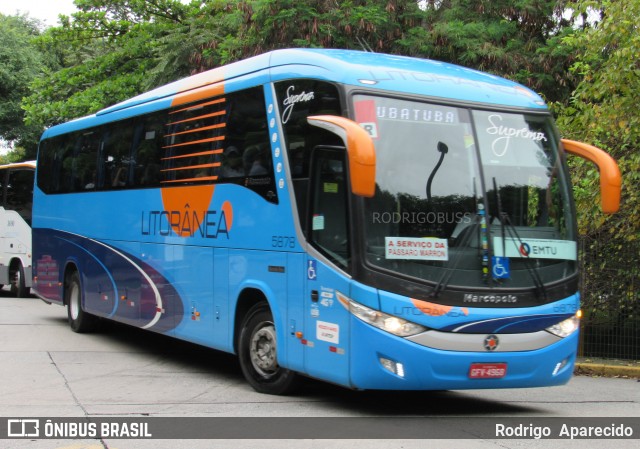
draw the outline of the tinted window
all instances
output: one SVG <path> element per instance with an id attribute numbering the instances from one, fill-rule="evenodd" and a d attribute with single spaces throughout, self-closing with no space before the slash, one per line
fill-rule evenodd
<path id="1" fill-rule="evenodd" d="M 272 202 L 277 202 L 264 98 L 262 87 L 229 94 L 223 97 L 211 98 L 165 111 L 154 113 L 48 139 L 41 144 L 38 186 L 47 193 L 62 193 L 129 188 L 164 187 L 209 183 L 231 182 L 245 186 Z"/>
<path id="2" fill-rule="evenodd" d="M 309 169 L 311 152 L 317 145 L 343 145 L 342 141 L 334 134 L 314 126 L 308 124 L 307 117 L 315 115 L 342 115 L 342 111 L 339 93 L 335 85 L 320 81 L 312 80 L 288 80 L 276 84 L 276 90 L 282 124 L 286 138 L 289 165 L 302 229 L 306 229 L 306 213 L 307 195 L 309 183 Z"/>
<path id="3" fill-rule="evenodd" d="M 5 209 L 17 211 L 27 223 L 31 225 L 31 216 L 33 192 L 34 174 L 34 170 L 28 169 L 14 169 L 9 172 L 6 194 L 6 198 Z"/>
<path id="4" fill-rule="evenodd" d="M 344 148 L 334 148 L 319 147 L 314 150 L 312 173 L 312 204 L 310 210 L 311 229 L 310 233 L 312 242 L 318 249 L 335 263 L 344 268 L 348 268 L 350 263 L 350 252 L 348 218 L 348 185 L 345 173 L 345 158 L 346 152 Z"/>

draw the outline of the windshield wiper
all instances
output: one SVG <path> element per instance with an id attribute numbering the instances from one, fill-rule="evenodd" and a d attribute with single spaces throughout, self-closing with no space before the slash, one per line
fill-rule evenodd
<path id="1" fill-rule="evenodd" d="M 506 242 L 505 227 L 509 230 L 511 237 L 516 239 L 520 248 L 521 246 L 522 248 L 523 242 L 515 227 L 512 223 L 508 214 L 503 211 L 501 198 L 495 177 L 493 177 L 493 186 L 496 197 L 496 201 L 498 210 L 498 219 L 501 225 L 502 241 L 502 253 L 505 258 L 506 256 Z M 523 257 L 524 264 L 532 279 L 535 285 L 536 296 L 539 297 L 541 293 L 546 303 L 548 299 L 546 289 L 542 280 L 538 272 L 534 266 L 532 266 L 531 261 L 528 257 Z"/>
<path id="2" fill-rule="evenodd" d="M 441 291 L 443 291 L 447 286 L 451 278 L 463 256 L 463 251 L 458 251 L 453 261 L 451 267 L 447 267 L 438 281 L 436 285 L 430 294 L 430 297 L 437 298 Z M 480 215 L 477 213 L 469 227 L 470 229 L 466 232 L 459 244 L 458 247 L 463 248 L 467 247 L 472 235 L 475 233 L 479 225 L 479 219 Z"/>
<path id="3" fill-rule="evenodd" d="M 428 179 L 426 189 L 426 195 L 429 202 L 431 202 L 432 197 L 431 192 L 431 187 L 433 179 L 436 173 L 440 167 L 446 154 L 448 153 L 448 146 L 442 142 L 438 142 L 437 147 L 437 151 L 441 153 L 440 157 L 437 163 L 431 173 Z"/>

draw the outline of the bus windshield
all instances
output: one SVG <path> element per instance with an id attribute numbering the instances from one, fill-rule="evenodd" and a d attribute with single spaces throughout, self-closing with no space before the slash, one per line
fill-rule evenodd
<path id="1" fill-rule="evenodd" d="M 537 287 L 571 276 L 577 268 L 577 250 L 569 183 L 559 152 L 550 117 L 546 115 L 479 110 L 378 96 L 356 95 L 353 100 L 356 119 L 372 136 L 376 149 L 376 191 L 374 197 L 364 199 L 365 215 L 363 236 L 367 263 L 377 269 L 436 284 L 436 290 L 446 286 L 467 288 L 490 287 L 518 288 Z"/>

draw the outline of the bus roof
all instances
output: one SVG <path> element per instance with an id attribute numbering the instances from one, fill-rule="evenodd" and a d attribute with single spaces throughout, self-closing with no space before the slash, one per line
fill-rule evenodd
<path id="1" fill-rule="evenodd" d="M 366 88 L 375 88 L 384 91 L 426 96 L 433 98 L 518 108 L 547 109 L 540 96 L 526 87 L 500 77 L 455 65 L 431 60 L 361 51 L 330 49 L 285 49 L 270 52 L 207 71 L 173 82 L 101 110 L 91 117 L 103 116 L 101 121 L 109 121 L 106 115 L 165 99 L 169 103 L 174 96 L 207 86 L 222 85 L 234 79 L 247 78 L 248 88 L 253 77 L 262 80 L 265 75 L 272 81 L 299 78 L 312 78 Z M 74 125 L 58 130 L 52 134 L 82 127 L 77 121 L 73 121 Z M 254 85 L 261 84 L 257 80 Z"/>

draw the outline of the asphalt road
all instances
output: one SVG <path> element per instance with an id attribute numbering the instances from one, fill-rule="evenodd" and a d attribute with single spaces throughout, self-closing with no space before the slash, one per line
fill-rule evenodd
<path id="1" fill-rule="evenodd" d="M 4 289 L 0 294 L 0 417 L 109 418 L 127 417 L 216 418 L 247 418 L 239 422 L 248 426 L 262 423 L 248 418 L 287 418 L 274 425 L 300 424 L 288 418 L 306 418 L 304 425 L 325 429 L 346 418 L 401 418 L 423 429 L 446 430 L 451 438 L 433 440 L 429 446 L 443 448 L 534 448 L 575 447 L 614 448 L 637 447 L 639 435 L 633 440 L 571 440 L 495 439 L 461 429 L 458 437 L 455 426 L 466 423 L 486 423 L 487 418 L 496 420 L 552 418 L 560 422 L 572 416 L 587 421 L 589 417 L 634 418 L 635 423 L 640 423 L 640 383 L 635 379 L 576 377 L 566 386 L 540 389 L 439 392 L 359 392 L 309 380 L 297 395 L 281 397 L 255 393 L 244 380 L 234 356 L 120 325 L 110 325 L 98 334 L 75 334 L 67 326 L 65 308 L 47 304 L 35 298 L 15 299 Z M 94 438 L 78 439 L 0 439 L 0 448 L 52 448 L 56 449 L 201 448 L 224 447 L 235 448 L 351 448 L 362 443 L 369 447 L 425 448 L 425 439 L 369 439 L 375 428 L 366 429 L 356 439 L 321 439 L 313 432 L 313 439 L 262 439 L 255 430 L 248 429 L 248 439 L 185 439 L 179 440 Z"/>

